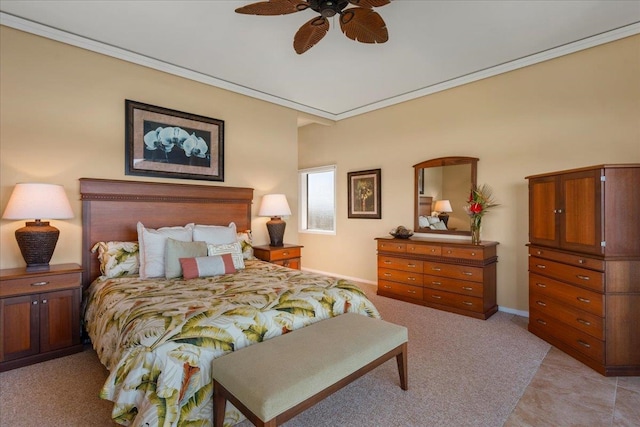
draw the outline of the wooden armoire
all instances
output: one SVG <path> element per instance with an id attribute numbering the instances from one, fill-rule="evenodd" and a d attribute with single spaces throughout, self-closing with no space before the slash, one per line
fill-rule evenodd
<path id="1" fill-rule="evenodd" d="M 640 375 L 640 164 L 595 165 L 593 166 L 526 177 L 529 181 L 529 331 L 606 376 Z"/>

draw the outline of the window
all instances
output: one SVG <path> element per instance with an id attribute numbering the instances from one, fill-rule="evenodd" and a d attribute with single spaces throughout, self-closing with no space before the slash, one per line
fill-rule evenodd
<path id="1" fill-rule="evenodd" d="M 326 234 L 335 234 L 336 201 L 335 200 L 335 177 L 336 169 L 335 165 L 329 166 L 300 170 L 299 175 L 300 205 L 300 222 L 299 231 L 304 232 Z"/>

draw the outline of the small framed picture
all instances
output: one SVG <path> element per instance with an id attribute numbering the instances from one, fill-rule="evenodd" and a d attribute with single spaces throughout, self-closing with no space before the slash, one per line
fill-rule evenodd
<path id="1" fill-rule="evenodd" d="M 155 106 L 134 101 L 125 100 L 125 175 L 133 175 L 220 181 L 224 181 L 224 121 L 216 119 Z"/>
<path id="2" fill-rule="evenodd" d="M 365 171 L 353 172 L 348 172 L 348 218 L 358 218 L 381 219 L 381 169 L 374 169 Z"/>

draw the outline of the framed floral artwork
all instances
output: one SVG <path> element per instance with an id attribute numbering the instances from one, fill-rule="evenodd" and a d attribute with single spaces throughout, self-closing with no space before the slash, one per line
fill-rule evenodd
<path id="1" fill-rule="evenodd" d="M 224 121 L 216 119 L 150 105 L 125 99 L 125 175 L 132 175 L 192 179 L 215 181 L 224 181 Z"/>
<path id="2" fill-rule="evenodd" d="M 365 171 L 353 172 L 348 172 L 348 218 L 356 218 L 381 219 L 381 169 L 374 169 Z"/>

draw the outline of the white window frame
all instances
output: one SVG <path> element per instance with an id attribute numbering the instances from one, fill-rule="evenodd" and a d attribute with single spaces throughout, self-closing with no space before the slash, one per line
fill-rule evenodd
<path id="1" fill-rule="evenodd" d="M 304 169 L 300 169 L 298 172 L 299 181 L 298 179 L 299 197 L 299 216 L 298 232 L 303 233 L 329 235 L 336 235 L 337 223 L 337 191 L 337 168 L 335 164 L 326 166 Z M 307 228 L 307 206 L 308 202 L 307 187 L 307 175 L 315 173 L 324 173 L 327 172 L 332 172 L 334 176 L 334 181 L 333 196 L 334 200 L 333 205 L 333 230 L 327 230 L 311 229 Z"/>

